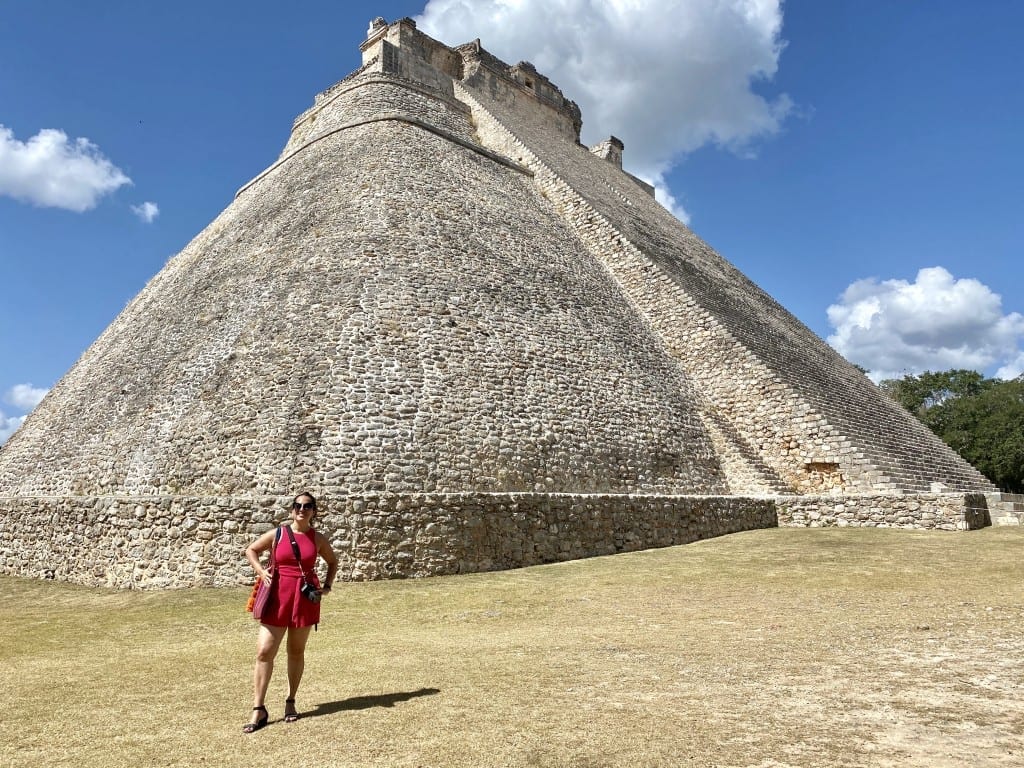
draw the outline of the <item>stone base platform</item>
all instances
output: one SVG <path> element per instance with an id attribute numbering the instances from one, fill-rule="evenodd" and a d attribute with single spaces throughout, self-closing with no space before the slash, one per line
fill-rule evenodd
<path id="1" fill-rule="evenodd" d="M 330 537 L 340 560 L 340 578 L 350 580 L 420 577 L 505 569 L 686 543 L 736 532 L 785 525 L 808 526 L 850 525 L 966 530 L 990 524 L 984 494 L 945 494 L 854 497 L 745 497 L 590 494 L 468 494 L 384 494 L 322 498 L 318 527 Z M 291 497 L 112 497 L 0 498 L 0 573 L 119 588 L 172 588 L 250 584 L 253 576 L 241 552 L 254 537 L 287 519 Z"/>
<path id="2" fill-rule="evenodd" d="M 993 525 L 1011 525 L 1018 526 L 1024 524 L 1024 494 L 995 493 L 986 495 Z"/>
<path id="3" fill-rule="evenodd" d="M 816 527 L 889 527 L 915 529 L 972 530 L 992 525 L 985 493 L 931 493 L 925 494 L 865 495 L 861 496 L 820 496 L 776 497 L 779 526 Z"/>

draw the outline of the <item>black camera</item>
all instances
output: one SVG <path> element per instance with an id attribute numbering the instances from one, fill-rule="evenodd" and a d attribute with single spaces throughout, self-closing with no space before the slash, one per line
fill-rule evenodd
<path id="1" fill-rule="evenodd" d="M 304 597 L 312 602 L 316 603 L 320 602 L 322 596 L 319 590 L 318 590 L 311 584 L 307 582 L 304 582 L 301 587 L 300 591 L 303 596 Z"/>

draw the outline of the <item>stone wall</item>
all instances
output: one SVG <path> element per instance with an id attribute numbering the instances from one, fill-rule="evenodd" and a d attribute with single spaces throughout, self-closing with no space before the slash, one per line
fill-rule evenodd
<path id="1" fill-rule="evenodd" d="M 369 494 L 322 501 L 318 528 L 330 538 L 340 561 L 340 578 L 347 580 L 418 577 L 505 569 L 686 543 L 736 532 L 782 526 L 807 527 L 847 526 L 953 530 L 971 530 L 988 524 L 988 511 L 982 494 L 953 494 L 747 498 L 733 497 L 590 494 L 475 494 Z M 241 553 L 246 544 L 286 518 L 290 497 L 161 497 L 0 498 L 0 573 L 117 588 L 155 588 L 251 584 L 252 572 Z"/>
<path id="2" fill-rule="evenodd" d="M 998 493 L 988 493 L 986 496 L 993 524 L 998 525 L 1019 525 L 1024 524 L 1024 494 Z"/>
<path id="3" fill-rule="evenodd" d="M 716 497 L 531 494 L 372 494 L 335 501 L 323 500 L 320 528 L 331 540 L 340 561 L 340 578 L 351 580 L 431 576 L 509 568 L 685 543 L 735 532 L 776 526 L 772 501 Z M 0 573 L 119 588 L 218 586 L 251 583 L 252 573 L 241 552 L 252 539 L 286 518 L 288 497 L 239 498 L 166 496 L 129 498 L 0 498 Z"/>
<path id="4" fill-rule="evenodd" d="M 985 494 L 947 494 L 934 494 L 854 496 L 809 496 L 780 498 L 776 500 L 779 525 L 799 527 L 880 527 L 917 529 L 972 530 L 992 525 Z"/>
<path id="5" fill-rule="evenodd" d="M 427 123 L 447 133 L 467 141 L 474 138 L 472 127 L 468 120 L 468 108 L 452 96 L 432 91 L 421 84 L 395 75 L 381 74 L 368 74 L 332 89 L 331 98 L 320 100 L 296 120 L 289 139 L 281 154 L 283 160 L 308 143 L 356 120 L 366 120 L 397 114 Z"/>

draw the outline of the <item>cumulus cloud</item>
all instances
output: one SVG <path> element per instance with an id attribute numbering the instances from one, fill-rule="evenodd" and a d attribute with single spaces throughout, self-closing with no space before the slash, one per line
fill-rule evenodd
<path id="1" fill-rule="evenodd" d="M 6 442 L 9 437 L 18 429 L 25 420 L 26 416 L 6 416 L 2 410 L 0 410 L 0 445 Z"/>
<path id="2" fill-rule="evenodd" d="M 29 383 L 16 385 L 8 390 L 4 395 L 3 400 L 7 403 L 23 411 L 30 411 L 35 408 L 49 390 L 35 387 Z M 9 416 L 0 409 L 0 446 L 21 426 L 25 419 L 26 415 Z"/>
<path id="3" fill-rule="evenodd" d="M 681 156 L 709 143 L 745 154 L 756 140 L 777 133 L 793 104 L 784 94 L 769 100 L 752 89 L 775 76 L 783 43 L 780 38 L 782 18 L 781 0 L 455 0 L 430 0 L 417 20 L 418 28 L 452 46 L 480 37 L 483 47 L 509 63 L 528 60 L 580 105 L 584 121 L 582 142 L 591 145 L 613 134 L 624 140 L 626 167 L 664 191 L 664 175 Z"/>
<path id="4" fill-rule="evenodd" d="M 845 290 L 838 302 L 827 309 L 829 321 L 836 332 L 828 337 L 828 342 L 848 359 L 869 369 L 874 381 L 932 370 L 963 368 L 984 371 L 1001 362 L 1006 362 L 996 373 L 1005 378 L 1024 363 L 1024 351 L 1019 347 L 1024 335 L 1024 318 L 1018 313 L 1003 314 L 1000 296 L 979 281 L 971 278 L 957 279 L 942 267 L 920 269 L 914 282 L 898 279 L 879 281 L 873 278 L 856 281 Z"/>
<path id="5" fill-rule="evenodd" d="M 148 201 L 136 206 L 131 206 L 131 211 L 142 221 L 146 223 L 151 223 L 159 214 L 159 209 L 158 204 Z"/>
<path id="6" fill-rule="evenodd" d="M 35 387 L 30 383 L 14 385 L 5 395 L 5 401 L 24 411 L 30 411 L 38 405 L 49 391 L 48 389 Z"/>
<path id="7" fill-rule="evenodd" d="M 655 177 L 645 179 L 655 187 L 655 199 L 672 213 L 677 218 L 685 224 L 690 224 L 690 215 L 677 200 L 665 182 L 661 174 L 659 174 Z"/>
<path id="8" fill-rule="evenodd" d="M 42 207 L 54 207 L 79 212 L 90 210 L 96 206 L 100 198 L 131 182 L 128 176 L 107 159 L 89 139 L 79 138 L 72 140 L 62 131 L 55 129 L 44 129 L 24 142 L 18 140 L 10 129 L 0 124 L 0 194 Z"/>
<path id="9" fill-rule="evenodd" d="M 1016 357 L 1010 360 L 1004 365 L 997 370 L 995 376 L 998 378 L 1007 380 L 1016 378 L 1024 374 L 1024 351 L 1021 351 Z"/>

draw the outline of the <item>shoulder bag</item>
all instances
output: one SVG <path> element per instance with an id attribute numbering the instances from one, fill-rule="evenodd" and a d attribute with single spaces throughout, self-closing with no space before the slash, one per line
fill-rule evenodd
<path id="1" fill-rule="evenodd" d="M 271 549 L 269 564 L 267 570 L 271 577 L 269 581 L 262 578 L 258 578 L 252 589 L 247 605 L 247 610 L 253 613 L 254 619 L 260 620 L 264 613 L 272 588 L 275 575 L 275 560 L 274 553 L 281 536 L 281 530 L 283 526 L 279 526 L 276 531 L 273 545 Z"/>

